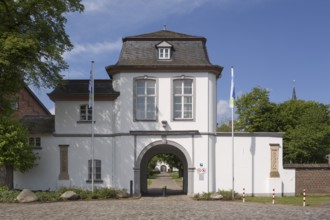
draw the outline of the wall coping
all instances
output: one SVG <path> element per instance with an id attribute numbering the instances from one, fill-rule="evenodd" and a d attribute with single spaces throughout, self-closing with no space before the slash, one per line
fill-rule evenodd
<path id="1" fill-rule="evenodd" d="M 329 169 L 330 171 L 330 164 L 324 163 L 320 164 L 285 164 L 282 166 L 286 169 L 300 169 L 298 170 L 307 169 Z"/>

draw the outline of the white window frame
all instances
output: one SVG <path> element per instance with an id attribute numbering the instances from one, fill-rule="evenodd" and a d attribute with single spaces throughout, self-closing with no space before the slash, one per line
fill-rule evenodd
<path id="1" fill-rule="evenodd" d="M 158 94 L 157 89 L 157 80 L 143 77 L 144 78 L 136 78 L 134 81 L 134 120 L 137 121 L 156 121 L 158 116 L 157 107 Z M 152 87 L 148 87 L 148 82 L 153 82 L 154 84 L 153 91 L 155 92 L 151 93 L 148 91 L 152 91 Z M 143 87 L 139 87 L 137 84 L 141 82 L 144 84 Z M 151 103 L 152 105 L 147 101 L 154 99 L 154 103 Z M 144 106 L 140 107 L 141 103 L 138 102 L 142 100 L 143 100 L 142 105 Z M 149 117 L 149 113 L 153 113 L 153 117 Z M 142 94 L 139 90 L 143 89 Z M 150 105 L 150 108 L 148 108 L 148 105 Z M 142 113 L 142 115 L 139 114 Z"/>
<path id="2" fill-rule="evenodd" d="M 37 149 L 41 149 L 41 138 L 39 137 L 29 137 L 29 144 L 31 148 Z"/>
<path id="3" fill-rule="evenodd" d="M 190 78 L 176 78 L 178 79 L 173 79 L 172 84 L 172 89 L 173 93 L 172 98 L 172 108 L 173 120 L 194 120 L 195 99 L 194 84 L 194 79 Z M 175 86 L 176 82 L 180 82 L 180 90 L 182 90 L 178 93 L 177 94 Z M 188 81 L 192 82 L 191 83 L 190 87 L 187 87 L 184 83 Z M 184 90 L 186 89 L 191 90 L 191 93 L 186 93 L 188 92 Z M 180 109 L 175 108 L 179 105 L 180 105 Z M 180 98 L 180 102 L 176 103 L 176 102 Z M 180 114 L 179 116 L 178 114 L 178 109 Z M 191 102 L 186 102 L 189 101 Z"/>
<path id="4" fill-rule="evenodd" d="M 165 41 L 162 42 L 156 45 L 158 52 L 158 59 L 161 60 L 170 60 L 172 56 L 172 48 L 173 46 L 167 42 Z"/>
<path id="5" fill-rule="evenodd" d="M 171 48 L 166 48 L 160 47 L 162 48 L 158 48 L 158 56 L 159 54 L 158 58 L 162 60 L 169 60 L 171 57 Z"/>
<path id="6" fill-rule="evenodd" d="M 94 161 L 93 167 L 94 171 L 93 173 L 94 175 L 94 181 L 102 181 L 102 165 L 101 160 L 97 159 L 91 160 L 92 159 L 88 160 L 88 181 L 91 181 L 92 179 L 92 161 Z"/>
<path id="7" fill-rule="evenodd" d="M 93 109 L 88 106 L 88 104 L 83 104 L 85 105 L 80 105 L 79 111 L 80 113 L 80 121 L 92 121 L 92 113 Z"/>

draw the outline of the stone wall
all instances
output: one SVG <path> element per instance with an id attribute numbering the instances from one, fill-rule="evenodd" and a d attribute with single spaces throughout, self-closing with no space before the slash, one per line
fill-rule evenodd
<path id="1" fill-rule="evenodd" d="M 283 166 L 288 169 L 295 169 L 296 171 L 296 194 L 302 194 L 303 190 L 305 189 L 307 194 L 330 194 L 330 165 L 328 164 L 288 164 Z"/>

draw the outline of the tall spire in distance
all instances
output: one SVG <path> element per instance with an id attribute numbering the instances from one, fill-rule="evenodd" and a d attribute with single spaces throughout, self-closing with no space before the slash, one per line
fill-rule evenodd
<path id="1" fill-rule="evenodd" d="M 295 86 L 295 80 L 293 80 L 293 85 L 292 98 L 291 100 L 297 100 Z"/>

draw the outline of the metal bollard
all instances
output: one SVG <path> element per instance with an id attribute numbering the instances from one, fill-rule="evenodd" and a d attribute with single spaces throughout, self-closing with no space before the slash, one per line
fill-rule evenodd
<path id="1" fill-rule="evenodd" d="M 275 189 L 273 188 L 272 202 L 273 206 L 275 203 Z"/>
<path id="2" fill-rule="evenodd" d="M 303 205 L 305 208 L 306 204 L 306 191 L 307 190 L 303 189 Z"/>
<path id="3" fill-rule="evenodd" d="M 162 194 L 165 198 L 166 194 L 166 186 L 163 186 L 162 189 Z"/>
<path id="4" fill-rule="evenodd" d="M 243 204 L 245 201 L 245 188 L 243 188 Z"/>
<path id="5" fill-rule="evenodd" d="M 130 184 L 130 197 L 134 196 L 133 195 L 133 182 L 131 179 Z"/>

